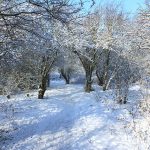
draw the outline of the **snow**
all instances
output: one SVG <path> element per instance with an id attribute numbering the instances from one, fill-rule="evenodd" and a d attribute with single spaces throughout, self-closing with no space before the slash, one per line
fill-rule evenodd
<path id="1" fill-rule="evenodd" d="M 46 91 L 45 99 L 41 100 L 37 99 L 37 93 L 33 92 L 29 93 L 29 97 L 25 94 L 19 94 L 13 97 L 7 101 L 7 103 L 13 103 L 13 116 L 11 120 L 13 123 L 13 130 L 7 133 L 10 138 L 4 141 L 0 141 L 1 147 L 2 150 L 137 150 L 139 147 L 136 140 L 132 135 L 127 133 L 128 131 L 125 126 L 130 119 L 130 115 L 126 108 L 129 105 L 119 105 L 114 102 L 113 97 L 113 93 L 111 90 L 104 92 L 97 86 L 93 87 L 97 90 L 90 93 L 85 93 L 83 89 L 83 85 L 66 85 L 61 81 L 51 81 L 51 88 Z M 0 115 L 0 129 L 6 128 L 6 124 L 9 124 L 8 120 L 3 116 L 5 116 L 3 111 Z M 131 90 L 137 92 L 140 88 L 137 86 L 131 88 Z M 2 103 L 6 102 L 4 95 L 0 97 Z"/>

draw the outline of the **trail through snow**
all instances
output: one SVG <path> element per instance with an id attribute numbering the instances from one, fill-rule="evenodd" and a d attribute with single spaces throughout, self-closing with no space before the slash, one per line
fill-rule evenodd
<path id="1" fill-rule="evenodd" d="M 52 82 L 52 89 L 47 90 L 45 100 L 39 100 L 35 97 L 37 93 L 30 93 L 30 97 L 28 97 L 24 94 L 19 95 L 13 97 L 12 99 L 15 110 L 14 115 L 14 122 L 16 127 L 15 131 L 11 132 L 10 135 L 12 138 L 4 143 L 1 148 L 3 150 L 137 150 L 137 146 L 130 136 L 127 135 L 123 122 L 121 120 L 125 111 L 124 109 L 122 113 L 121 110 L 114 110 L 107 107 L 103 100 L 107 101 L 110 98 L 105 96 L 104 92 L 100 92 L 101 98 L 100 96 L 101 101 L 97 101 L 95 92 L 89 93 L 84 93 L 82 85 L 64 85 L 56 86 Z"/>

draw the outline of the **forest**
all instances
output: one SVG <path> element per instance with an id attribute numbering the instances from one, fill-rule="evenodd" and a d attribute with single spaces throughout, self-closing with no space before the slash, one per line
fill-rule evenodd
<path id="1" fill-rule="evenodd" d="M 84 0 L 0 0 L 0 150 L 130 150 L 150 150 L 150 44 L 150 0 L 145 0 L 142 6 L 139 6 L 134 14 L 126 11 L 121 1 L 113 0 L 110 1 Z"/>

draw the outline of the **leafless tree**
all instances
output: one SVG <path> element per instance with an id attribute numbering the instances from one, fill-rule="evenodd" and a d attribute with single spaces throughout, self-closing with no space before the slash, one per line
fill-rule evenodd
<path id="1" fill-rule="evenodd" d="M 14 63 L 18 59 L 18 54 L 21 59 L 23 50 L 30 49 L 37 51 L 41 51 L 41 53 L 46 52 L 45 54 L 41 54 L 40 58 L 43 69 L 41 69 L 41 77 L 42 77 L 40 85 L 40 94 L 38 95 L 43 95 L 46 89 L 44 84 L 45 84 L 48 72 L 51 69 L 52 65 L 56 59 L 56 51 L 59 51 L 57 44 L 52 46 L 52 45 L 48 46 L 46 41 L 57 41 L 53 32 L 50 28 L 57 22 L 58 22 L 64 25 L 68 25 L 69 23 L 74 21 L 74 19 L 78 18 L 78 14 L 84 7 L 84 1 L 76 2 L 71 3 L 70 1 L 60 0 L 56 1 L 50 0 L 44 1 L 46 0 L 37 1 L 39 0 L 29 0 L 17 1 L 15 0 L 11 1 L 0 1 L 0 32 L 1 30 L 0 37 L 1 37 L 0 44 L 2 48 L 0 52 L 0 61 L 4 63 L 4 61 L 7 69 L 11 59 Z M 28 46 L 33 42 L 31 47 Z M 39 96 L 39 98 L 43 98 L 43 96 Z M 5 69 L 1 66 L 3 71 Z M 95 1 L 90 1 L 93 3 Z M 47 54 L 48 52 L 48 56 L 46 56 Z M 48 28 L 48 33 L 47 31 Z M 17 55 L 17 59 L 16 58 Z"/>

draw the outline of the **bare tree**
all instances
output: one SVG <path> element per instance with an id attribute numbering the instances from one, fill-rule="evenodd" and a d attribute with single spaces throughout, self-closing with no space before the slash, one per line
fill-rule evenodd
<path id="1" fill-rule="evenodd" d="M 0 36 L 1 38 L 0 43 L 0 47 L 3 47 L 0 51 L 0 61 L 6 64 L 6 69 L 8 69 L 8 64 L 9 66 L 11 62 L 10 68 L 12 69 L 12 60 L 16 66 L 16 60 L 19 62 L 22 56 L 22 52 L 28 49 L 32 49 L 32 51 L 41 51 L 41 55 L 39 59 L 41 62 L 41 69 L 41 76 L 40 90 L 42 94 L 40 94 L 39 98 L 43 98 L 43 95 L 46 89 L 45 86 L 46 79 L 48 75 L 48 71 L 50 71 L 56 59 L 56 54 L 59 50 L 59 46 L 58 41 L 55 46 L 48 46 L 46 41 L 57 41 L 57 38 L 55 37 L 54 33 L 51 29 L 54 23 L 58 22 L 64 25 L 67 25 L 75 19 L 78 18 L 78 14 L 84 7 L 84 1 L 77 2 L 71 3 L 70 1 L 62 0 L 55 1 L 51 0 L 46 1 L 42 0 L 41 1 L 35 0 L 29 0 L 19 1 L 13 0 L 15 1 L 0 1 L 0 32 L 1 30 Z M 1 69 L 4 70 L 3 64 Z M 38 64 L 37 70 L 40 68 Z M 47 51 L 49 51 L 47 57 Z M 18 60 L 18 56 L 20 57 Z M 33 67 L 36 68 L 36 66 Z"/>
<path id="2" fill-rule="evenodd" d="M 99 56 L 98 57 L 98 53 L 100 49 L 96 46 L 97 42 L 97 36 L 99 25 L 100 13 L 96 11 L 92 14 L 87 16 L 83 21 L 83 22 L 82 28 L 84 28 L 79 35 L 79 36 L 81 39 L 80 43 L 77 42 L 75 46 L 74 47 L 74 52 L 78 57 L 80 60 L 85 72 L 85 91 L 88 92 L 92 91 L 92 76 L 94 69 L 95 69 L 97 60 Z"/>
<path id="3" fill-rule="evenodd" d="M 56 53 L 52 55 L 52 59 L 48 54 L 48 56 L 44 56 L 42 57 L 41 72 L 39 89 L 38 96 L 39 99 L 43 99 L 47 86 L 48 79 L 49 73 L 52 68 L 54 63 L 56 60 L 57 56 L 57 52 L 53 52 Z"/>

